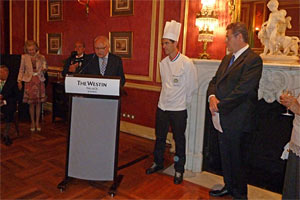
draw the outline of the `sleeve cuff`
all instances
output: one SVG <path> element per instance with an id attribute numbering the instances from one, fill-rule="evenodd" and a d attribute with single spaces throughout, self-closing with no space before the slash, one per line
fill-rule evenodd
<path id="1" fill-rule="evenodd" d="M 215 98 L 215 95 L 213 94 L 208 97 L 208 103 L 210 99 L 210 98 L 214 96 Z"/>

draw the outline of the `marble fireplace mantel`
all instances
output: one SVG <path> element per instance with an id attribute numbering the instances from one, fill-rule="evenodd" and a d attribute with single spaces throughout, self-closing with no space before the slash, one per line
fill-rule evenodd
<path id="1" fill-rule="evenodd" d="M 209 81 L 212 79 L 221 61 L 219 60 L 206 60 L 192 59 L 197 69 L 199 84 L 198 92 L 194 95 L 191 106 L 188 110 L 188 123 L 186 132 L 187 150 L 187 159 L 185 168 L 194 172 L 202 172 L 203 156 L 204 128 L 205 124 L 206 97 L 206 93 Z M 283 89 L 289 89 L 295 92 L 295 94 L 300 94 L 300 65 L 264 63 L 262 77 L 260 81 L 258 99 L 264 99 L 266 102 L 271 103 L 275 101 L 279 101 L 279 97 Z"/>

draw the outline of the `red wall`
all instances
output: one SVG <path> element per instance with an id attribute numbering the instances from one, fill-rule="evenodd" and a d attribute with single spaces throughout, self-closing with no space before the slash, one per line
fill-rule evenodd
<path id="1" fill-rule="evenodd" d="M 157 92 L 143 90 L 130 88 L 126 88 L 127 96 L 122 97 L 122 103 L 121 112 L 123 113 L 127 113 L 136 117 L 133 119 L 122 117 L 121 120 L 122 120 L 141 125 L 151 127 L 155 127 L 155 114 L 157 106 L 159 95 L 159 93 Z"/>
<path id="2" fill-rule="evenodd" d="M 14 1 L 12 1 L 12 5 L 13 9 L 12 13 L 13 13 L 12 27 L 13 49 L 13 53 L 16 54 L 22 54 L 23 52 L 24 43 L 25 37 L 25 33 L 24 14 L 24 2 Z M 14 20 L 17 19 L 19 20 Z"/>
<path id="3" fill-rule="evenodd" d="M 148 75 L 149 52 L 150 46 L 151 20 L 151 13 L 152 1 L 134 1 L 134 16 L 116 17 L 110 17 L 110 0 L 106 0 L 104 1 L 90 1 L 90 11 L 88 17 L 85 13 L 84 7 L 75 1 L 63 1 L 63 20 L 61 21 L 47 22 L 47 18 L 46 14 L 41 14 L 41 18 L 40 33 L 40 39 L 41 53 L 46 56 L 46 33 L 62 33 L 62 42 L 63 46 L 62 51 L 62 55 L 47 55 L 47 61 L 50 66 L 62 66 L 62 60 L 67 58 L 74 49 L 74 43 L 78 40 L 83 40 L 86 44 L 86 53 L 93 53 L 93 39 L 99 35 L 104 35 L 109 36 L 109 32 L 132 31 L 133 33 L 133 49 L 132 58 L 128 59 L 123 59 L 124 69 L 125 73 L 128 73 L 138 75 Z M 43 1 L 40 6 L 41 10 L 41 13 L 47 13 L 47 2 Z M 145 7 L 150 9 L 144 9 Z"/>

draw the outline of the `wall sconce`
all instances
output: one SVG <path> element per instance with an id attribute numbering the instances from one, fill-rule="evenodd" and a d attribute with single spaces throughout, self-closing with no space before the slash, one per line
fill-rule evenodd
<path id="1" fill-rule="evenodd" d="M 258 35 L 258 33 L 260 30 L 259 26 L 258 28 L 257 26 L 255 29 L 255 34 Z"/>
<path id="2" fill-rule="evenodd" d="M 201 11 L 197 14 L 196 19 L 196 26 L 198 27 L 199 31 L 198 41 L 203 42 L 204 42 L 203 48 L 204 52 L 200 54 L 200 58 L 203 59 L 209 59 L 210 55 L 206 52 L 207 48 L 207 42 L 212 42 L 213 40 L 214 33 L 215 29 L 218 25 L 218 17 L 215 13 L 214 9 L 214 5 L 215 1 L 209 0 L 202 0 L 202 6 L 203 4 Z"/>
<path id="3" fill-rule="evenodd" d="M 86 1 L 82 0 L 77 0 L 79 4 L 80 3 L 82 5 L 84 5 L 86 9 L 86 15 L 90 14 L 89 13 L 89 4 L 90 0 L 84 0 Z"/>

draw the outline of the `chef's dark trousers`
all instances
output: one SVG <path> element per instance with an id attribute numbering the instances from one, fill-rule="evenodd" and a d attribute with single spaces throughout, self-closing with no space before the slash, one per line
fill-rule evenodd
<path id="1" fill-rule="evenodd" d="M 174 166 L 176 172 L 184 173 L 184 167 L 186 160 L 186 156 L 185 151 L 186 145 L 185 134 L 187 119 L 187 110 L 177 111 L 164 111 L 158 108 L 156 114 L 156 120 L 155 131 L 156 139 L 154 153 L 154 162 L 158 165 L 163 167 L 165 147 L 166 145 L 166 139 L 169 128 L 170 125 L 175 143 L 175 149 Z"/>

